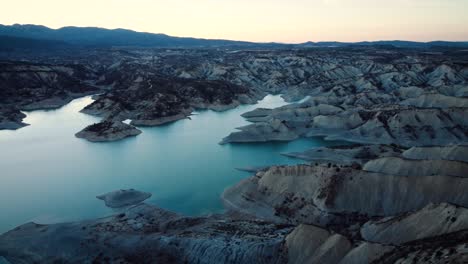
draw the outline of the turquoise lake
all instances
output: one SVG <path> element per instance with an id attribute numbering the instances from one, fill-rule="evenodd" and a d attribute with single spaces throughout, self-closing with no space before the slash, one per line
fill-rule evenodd
<path id="1" fill-rule="evenodd" d="M 239 167 L 302 163 L 302 161 L 281 156 L 280 152 L 299 151 L 318 146 L 337 144 L 339 142 L 328 142 L 317 138 L 309 139 L 301 139 L 291 142 L 219 145 L 219 141 L 240 126 L 249 124 L 239 115 L 259 107 L 273 108 L 286 104 L 280 96 L 269 95 L 255 105 L 245 105 L 225 112 L 203 111 L 195 112 L 191 118 L 162 126 L 142 128 L 143 133 L 139 136 L 112 143 L 91 143 L 73 136 L 85 126 L 99 121 L 99 118 L 79 113 L 82 108 L 93 101 L 90 97 L 80 98 L 57 110 L 28 112 L 25 120 L 30 126 L 14 131 L 0 131 L 0 211 L 0 234 L 25 222 L 50 223 L 79 220 L 104 216 L 115 213 L 94 196 L 118 189 L 134 188 L 154 194 L 147 202 L 177 212 L 189 215 L 197 215 L 222 212 L 223 207 L 219 197 L 224 189 L 252 174 L 234 169 Z"/>

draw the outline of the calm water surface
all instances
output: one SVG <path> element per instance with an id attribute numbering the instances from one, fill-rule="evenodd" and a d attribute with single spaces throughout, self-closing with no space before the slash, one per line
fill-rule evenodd
<path id="1" fill-rule="evenodd" d="M 201 111 L 194 114 L 191 120 L 182 120 L 168 125 L 141 129 L 143 133 L 139 136 L 112 143 L 91 143 L 84 140 L 75 138 L 74 134 L 86 126 L 99 121 L 99 119 L 79 112 L 83 107 L 92 102 L 91 96 L 78 99 L 57 110 L 28 112 L 25 122 L 32 125 L 15 131 L 0 131 L 0 234 L 26 222 L 50 223 L 77 220 L 104 216 L 114 212 L 106 207 L 94 196 L 118 189 L 133 188 L 154 194 L 148 201 L 163 208 L 190 215 L 197 215 L 222 211 L 222 205 L 219 197 L 225 188 L 236 183 L 243 178 L 248 177 L 250 173 L 237 171 L 236 167 L 258 166 L 274 164 L 293 164 L 301 161 L 278 155 L 282 152 L 304 150 L 311 147 L 338 144 L 317 139 L 302 139 L 287 143 L 269 143 L 218 145 L 219 141 L 237 127 L 248 124 L 239 114 L 260 107 L 276 107 L 286 104 L 279 96 L 268 96 L 255 105 L 242 106 L 226 112 Z"/>

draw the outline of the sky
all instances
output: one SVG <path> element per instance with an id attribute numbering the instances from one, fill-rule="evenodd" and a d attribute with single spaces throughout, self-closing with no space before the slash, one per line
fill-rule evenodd
<path id="1" fill-rule="evenodd" d="M 0 24 L 39 24 L 54 28 L 66 26 L 94 26 L 108 28 L 122 28 L 155 33 L 163 33 L 174 36 L 182 36 L 253 41 L 260 42 L 277 42 L 298 43 L 308 41 L 344 41 L 403 40 L 426 41 L 439 40 L 468 41 L 468 0 L 0 0 Z"/>

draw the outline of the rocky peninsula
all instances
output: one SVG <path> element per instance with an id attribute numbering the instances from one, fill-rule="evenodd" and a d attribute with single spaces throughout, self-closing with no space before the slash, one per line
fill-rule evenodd
<path id="1" fill-rule="evenodd" d="M 63 64 L 50 64 L 31 61 L 0 61 L 0 129 L 16 129 L 26 126 L 21 120 L 26 116 L 19 110 L 29 111 L 43 109 L 55 109 L 67 104 L 73 99 L 98 92 L 100 89 L 92 84 L 96 77 L 96 73 L 90 69 L 81 65 Z"/>
<path id="2" fill-rule="evenodd" d="M 0 105 L 0 129 L 5 129 L 14 130 L 29 125 L 27 124 L 22 122 L 22 120 L 27 116 L 16 109 L 13 107 L 9 107 Z"/>

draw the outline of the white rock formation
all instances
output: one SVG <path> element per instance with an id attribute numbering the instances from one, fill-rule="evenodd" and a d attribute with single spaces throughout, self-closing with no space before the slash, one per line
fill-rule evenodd
<path id="1" fill-rule="evenodd" d="M 468 177 L 468 163 L 464 162 L 445 160 L 415 160 L 396 157 L 384 157 L 369 161 L 363 166 L 363 170 L 380 173 L 404 176 L 422 176 L 441 175 L 459 177 Z"/>
<path id="2" fill-rule="evenodd" d="M 368 241 L 385 244 L 402 244 L 411 241 L 456 232 L 461 230 L 468 229 L 468 209 L 445 203 L 439 204 L 430 204 L 418 211 L 405 214 L 400 216 L 388 217 L 373 221 L 366 222 L 361 229 L 362 238 Z"/>

